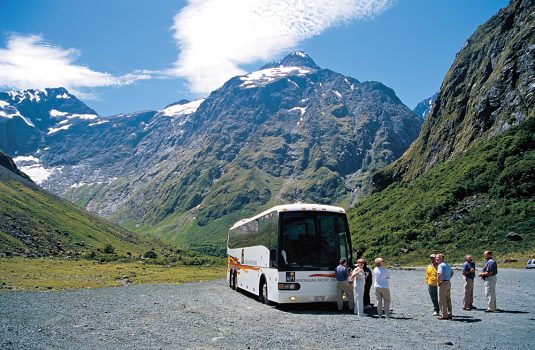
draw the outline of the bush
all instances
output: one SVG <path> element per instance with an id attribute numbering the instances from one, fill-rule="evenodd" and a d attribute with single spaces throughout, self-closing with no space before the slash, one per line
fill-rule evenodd
<path id="1" fill-rule="evenodd" d="M 113 254 L 115 250 L 114 248 L 111 244 L 107 244 L 104 248 L 103 252 L 107 254 Z"/>
<path id="2" fill-rule="evenodd" d="M 152 250 L 150 250 L 148 251 L 143 254 L 143 258 L 150 259 L 156 259 L 158 257 L 157 253 Z"/>

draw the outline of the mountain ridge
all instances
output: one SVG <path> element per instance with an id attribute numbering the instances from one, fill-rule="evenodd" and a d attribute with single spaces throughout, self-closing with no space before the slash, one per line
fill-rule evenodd
<path id="1" fill-rule="evenodd" d="M 202 226 L 213 244 L 221 245 L 226 238 L 221 226 L 248 212 L 268 205 L 302 200 L 349 205 L 366 193 L 368 174 L 398 158 L 417 135 L 422 121 L 400 101 L 393 90 L 378 82 L 362 82 L 327 69 L 320 69 L 307 54 L 296 52 L 278 62 L 241 76 L 234 77 L 202 100 L 170 104 L 162 110 L 103 117 L 91 122 L 81 122 L 44 139 L 45 143 L 29 159 L 39 163 L 24 163 L 24 169 L 41 166 L 52 171 L 40 184 L 101 216 L 109 218 L 134 230 L 153 232 L 157 235 L 189 244 L 204 240 L 193 232 Z"/>
<path id="2" fill-rule="evenodd" d="M 534 46 L 535 34 L 534 1 L 513 0 L 508 6 L 477 29 L 457 56 L 443 82 L 436 101 L 418 137 L 407 151 L 395 162 L 373 175 L 374 192 L 348 212 L 353 233 L 353 241 L 365 257 L 388 256 L 402 263 L 420 261 L 431 252 L 442 251 L 451 259 L 460 260 L 467 254 L 475 255 L 484 250 L 494 250 L 499 255 L 513 260 L 531 257 L 535 254 L 535 234 L 533 230 L 535 214 L 535 89 L 532 78 L 535 74 Z"/>
<path id="3" fill-rule="evenodd" d="M 532 1 L 513 0 L 509 6 L 503 9 L 476 30 L 457 55 L 443 82 L 433 107 L 422 127 L 422 132 L 406 153 L 392 165 L 375 175 L 373 180 L 375 188 L 380 190 L 397 180 L 417 177 L 438 162 L 445 161 L 465 151 L 479 137 L 498 135 L 512 126 L 517 125 L 535 113 L 535 85 L 532 84 L 534 67 L 535 22 L 532 17 L 534 5 Z"/>

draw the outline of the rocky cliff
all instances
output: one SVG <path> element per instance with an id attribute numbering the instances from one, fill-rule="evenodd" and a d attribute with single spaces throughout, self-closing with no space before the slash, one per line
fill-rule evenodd
<path id="1" fill-rule="evenodd" d="M 407 152 L 391 166 L 374 176 L 374 184 L 377 189 L 383 189 L 394 181 L 402 179 L 410 179 L 422 174 L 434 165 L 448 160 L 463 153 L 480 139 L 497 136 L 512 126 L 520 124 L 535 113 L 535 2 L 528 0 L 515 0 L 477 29 L 457 55 L 442 84 L 434 105 L 423 126 L 420 134 Z"/>

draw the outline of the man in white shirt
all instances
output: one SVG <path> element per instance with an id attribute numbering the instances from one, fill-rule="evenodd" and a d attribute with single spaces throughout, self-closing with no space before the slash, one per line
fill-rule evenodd
<path id="1" fill-rule="evenodd" d="M 374 260 L 376 266 L 373 271 L 374 285 L 377 301 L 377 308 L 378 316 L 381 318 L 383 314 L 383 303 L 384 305 L 384 310 L 386 317 L 390 317 L 390 293 L 388 279 L 390 278 L 390 274 L 388 270 L 383 267 L 384 262 L 382 258 L 378 258 Z"/>

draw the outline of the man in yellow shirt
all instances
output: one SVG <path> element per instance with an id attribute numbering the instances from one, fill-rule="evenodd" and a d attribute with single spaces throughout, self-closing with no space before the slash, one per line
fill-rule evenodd
<path id="1" fill-rule="evenodd" d="M 430 258 L 430 263 L 426 269 L 426 283 L 428 286 L 428 291 L 432 301 L 434 310 L 433 316 L 437 316 L 439 313 L 438 292 L 438 288 L 437 267 L 438 265 L 436 261 L 436 255 L 431 253 Z"/>

